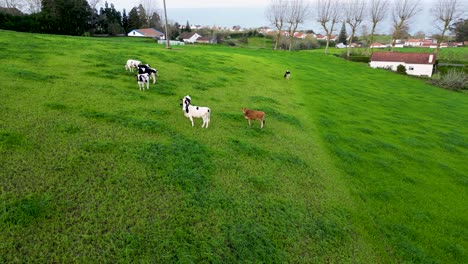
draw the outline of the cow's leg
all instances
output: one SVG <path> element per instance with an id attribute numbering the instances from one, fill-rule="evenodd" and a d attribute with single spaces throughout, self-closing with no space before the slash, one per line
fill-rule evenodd
<path id="1" fill-rule="evenodd" d="M 251 122 L 249 118 L 248 121 L 249 126 L 251 126 Z"/>
<path id="2" fill-rule="evenodd" d="M 192 116 L 189 116 L 190 122 L 191 120 L 192 128 L 194 126 L 194 122 Z"/>

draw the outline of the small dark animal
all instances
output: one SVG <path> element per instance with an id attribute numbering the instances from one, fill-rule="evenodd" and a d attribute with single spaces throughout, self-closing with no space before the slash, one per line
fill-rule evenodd
<path id="1" fill-rule="evenodd" d="M 286 70 L 285 75 L 284 73 L 284 78 L 288 80 L 289 80 L 290 76 L 290 74 L 291 74 L 289 70 Z"/>
<path id="2" fill-rule="evenodd" d="M 248 121 L 249 126 L 251 126 L 251 121 L 249 120 L 260 120 L 261 124 L 261 128 L 263 128 L 265 122 L 264 117 L 265 119 L 265 112 L 261 111 L 254 110 L 250 110 L 246 108 L 242 108 L 244 115 L 244 116 Z"/>

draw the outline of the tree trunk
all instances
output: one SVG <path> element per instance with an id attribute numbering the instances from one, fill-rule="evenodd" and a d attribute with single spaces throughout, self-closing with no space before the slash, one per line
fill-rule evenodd
<path id="1" fill-rule="evenodd" d="M 370 55 L 371 45 L 373 44 L 374 34 L 377 22 L 376 24 L 374 21 L 372 28 L 369 40 L 369 44 L 368 48 L 366 52 L 366 55 Z"/>

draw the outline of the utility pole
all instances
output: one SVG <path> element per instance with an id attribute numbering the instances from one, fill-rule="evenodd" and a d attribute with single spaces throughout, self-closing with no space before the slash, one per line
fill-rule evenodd
<path id="1" fill-rule="evenodd" d="M 164 9 L 165 17 L 165 27 L 166 35 L 165 33 L 166 37 L 165 35 L 166 41 L 166 47 L 167 49 L 171 49 L 170 44 L 168 33 L 168 22 L 167 15 L 166 2 L 167 1 L 163 0 Z"/>

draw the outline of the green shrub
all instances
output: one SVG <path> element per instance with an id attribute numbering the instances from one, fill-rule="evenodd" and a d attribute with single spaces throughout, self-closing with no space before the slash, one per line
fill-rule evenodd
<path id="1" fill-rule="evenodd" d="M 397 73 L 401 74 L 405 74 L 406 76 L 406 67 L 404 65 L 400 64 L 397 66 Z"/>
<path id="2" fill-rule="evenodd" d="M 347 59 L 351 61 L 358 62 L 369 63 L 370 61 L 370 57 L 368 56 L 351 56 Z"/>
<path id="3" fill-rule="evenodd" d="M 444 75 L 443 75 L 438 79 L 432 79 L 431 83 L 438 86 L 449 90 L 456 90 L 454 91 L 462 90 L 468 90 L 468 75 L 464 72 L 452 69 L 451 69 Z"/>

